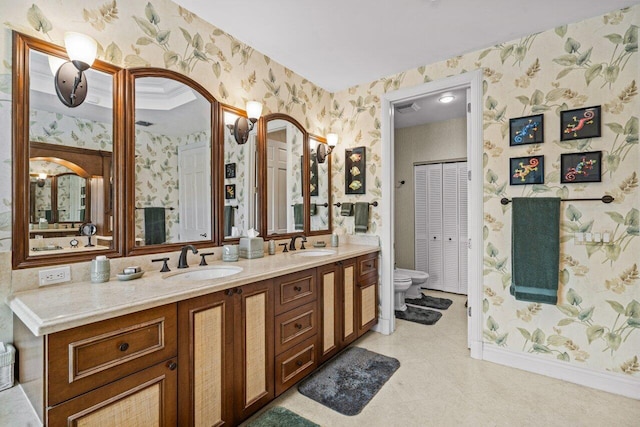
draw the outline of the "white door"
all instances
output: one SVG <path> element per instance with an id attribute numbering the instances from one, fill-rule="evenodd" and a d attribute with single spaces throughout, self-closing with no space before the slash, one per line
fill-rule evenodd
<path id="1" fill-rule="evenodd" d="M 442 201 L 442 166 L 439 164 L 426 165 L 427 171 L 427 202 L 428 234 L 428 269 L 429 279 L 427 283 L 429 288 L 439 290 L 443 290 L 444 285 L 443 278 L 443 248 L 442 244 L 443 234 Z"/>
<path id="2" fill-rule="evenodd" d="M 286 208 L 287 204 L 287 143 L 268 139 L 267 144 L 267 193 L 268 197 L 267 206 L 267 226 L 268 234 L 282 234 L 287 233 L 287 212 Z"/>
<path id="3" fill-rule="evenodd" d="M 414 251 L 414 266 L 415 270 L 429 273 L 428 258 L 428 247 L 429 243 L 428 232 L 427 201 L 427 170 L 424 165 L 414 166 L 414 193 L 415 197 L 414 206 L 414 228 L 415 232 Z"/>
<path id="4" fill-rule="evenodd" d="M 456 163 L 446 163 L 442 165 L 442 217 L 443 237 L 442 241 L 443 255 L 443 284 L 442 288 L 444 291 L 458 293 L 459 280 L 458 273 L 459 242 L 458 233 L 458 168 Z"/>
<path id="5" fill-rule="evenodd" d="M 178 146 L 179 192 L 179 240 L 184 242 L 211 239 L 211 216 L 210 155 L 211 151 L 207 142 Z"/>
<path id="6" fill-rule="evenodd" d="M 467 220 L 468 222 L 467 208 L 468 204 L 467 199 L 467 182 L 468 178 L 466 162 L 461 162 L 457 164 L 458 166 L 458 236 L 459 240 L 458 245 L 459 250 L 458 261 L 458 271 L 459 284 L 458 293 L 467 295 L 468 291 L 468 229 Z"/>

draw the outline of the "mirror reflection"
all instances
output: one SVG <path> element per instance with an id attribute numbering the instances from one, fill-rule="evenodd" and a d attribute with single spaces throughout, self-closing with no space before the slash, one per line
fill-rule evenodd
<path id="1" fill-rule="evenodd" d="M 304 135 L 301 129 L 292 122 L 278 118 L 278 119 L 267 120 L 266 139 L 265 143 L 266 151 L 266 207 L 267 235 L 291 233 L 304 230 L 304 203 L 302 187 L 302 173 L 304 142 Z"/>
<path id="2" fill-rule="evenodd" d="M 330 210 L 330 158 L 321 163 L 317 159 L 317 147 L 321 142 L 311 136 L 309 140 L 310 152 L 309 184 L 310 204 L 310 231 L 328 231 L 330 228 L 329 214 Z"/>
<path id="3" fill-rule="evenodd" d="M 229 129 L 225 126 L 224 131 L 224 190 L 223 235 L 225 239 L 241 237 L 248 230 L 252 228 L 260 230 L 257 194 L 255 190 L 257 185 L 256 152 L 256 131 L 251 132 L 246 144 L 238 144 Z M 235 122 L 237 115 L 228 110 L 223 110 L 224 125 L 231 125 Z"/>
<path id="4" fill-rule="evenodd" d="M 135 82 L 135 233 L 136 245 L 153 245 L 211 240 L 212 173 L 211 168 L 212 145 L 211 132 L 211 103 L 199 92 L 179 81 L 163 77 L 136 77 Z"/>
<path id="5" fill-rule="evenodd" d="M 85 102 L 78 107 L 70 108 L 63 105 L 56 96 L 54 84 L 54 75 L 61 62 L 59 58 L 34 50 L 29 51 L 29 175 L 30 179 L 28 201 L 29 235 L 29 256 L 113 248 L 113 208 L 111 200 L 111 162 L 113 147 L 113 80 L 110 74 L 91 69 L 85 72 L 91 84 L 91 90 Z M 98 244 L 88 248 L 86 238 L 79 235 L 79 224 L 91 222 L 96 226 Z"/>

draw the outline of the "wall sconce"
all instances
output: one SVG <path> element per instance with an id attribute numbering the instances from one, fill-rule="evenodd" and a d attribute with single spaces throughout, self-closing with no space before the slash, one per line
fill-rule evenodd
<path id="1" fill-rule="evenodd" d="M 44 187 L 45 183 L 45 181 L 47 178 L 47 174 L 45 173 L 40 173 L 39 172 L 38 177 L 36 182 L 38 187 Z"/>
<path id="2" fill-rule="evenodd" d="M 62 103 L 68 107 L 74 108 L 83 103 L 86 97 L 88 86 L 84 72 L 92 66 L 97 54 L 97 44 L 95 40 L 88 36 L 78 33 L 68 31 L 65 35 L 65 45 L 70 61 L 66 62 L 59 67 L 55 76 L 55 87 L 58 97 Z"/>
<path id="3" fill-rule="evenodd" d="M 327 143 L 325 144 L 319 144 L 317 148 L 317 159 L 318 163 L 323 163 L 328 155 L 330 155 L 333 150 L 337 144 L 338 140 L 338 135 L 334 133 L 331 133 L 326 135 Z"/>
<path id="4" fill-rule="evenodd" d="M 227 124 L 237 143 L 241 145 L 246 143 L 251 132 L 261 115 L 263 106 L 260 102 L 254 101 L 247 101 L 246 108 L 247 118 L 243 117 L 238 117 L 233 125 Z M 225 118 L 225 124 L 226 122 L 226 116 Z"/>

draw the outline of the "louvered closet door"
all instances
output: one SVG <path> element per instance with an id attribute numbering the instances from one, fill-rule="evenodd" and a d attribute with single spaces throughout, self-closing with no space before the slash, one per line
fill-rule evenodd
<path id="1" fill-rule="evenodd" d="M 423 165 L 414 166 L 414 192 L 415 196 L 414 205 L 414 220 L 415 238 L 414 247 L 415 253 L 414 258 L 414 268 L 419 271 L 429 272 L 428 261 L 428 228 L 427 205 L 427 167 Z"/>
<path id="2" fill-rule="evenodd" d="M 456 163 L 447 163 L 442 165 L 442 205 L 443 227 L 443 256 L 444 260 L 443 271 L 443 291 L 459 293 L 459 271 L 458 267 L 459 249 L 458 222 L 458 167 Z"/>
<path id="3" fill-rule="evenodd" d="M 467 223 L 468 219 L 467 210 L 467 184 L 468 180 L 467 173 L 467 162 L 461 162 L 457 164 L 458 166 L 458 203 L 459 257 L 458 265 L 459 271 L 459 286 L 458 293 L 467 294 L 468 288 L 467 266 L 468 262 L 468 227 Z"/>
<path id="4" fill-rule="evenodd" d="M 443 195 L 442 164 L 426 165 L 427 171 L 427 203 L 428 251 L 428 275 L 429 273 L 428 288 L 439 290 L 444 290 L 443 271 L 443 220 L 442 199 Z"/>

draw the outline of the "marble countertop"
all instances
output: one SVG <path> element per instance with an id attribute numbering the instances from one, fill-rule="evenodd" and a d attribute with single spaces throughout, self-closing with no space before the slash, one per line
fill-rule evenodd
<path id="1" fill-rule="evenodd" d="M 33 290 L 14 293 L 7 298 L 6 302 L 14 313 L 30 330 L 36 337 L 139 311 L 203 295 L 222 290 L 284 275 L 294 272 L 378 251 L 380 247 L 369 245 L 342 244 L 336 248 L 325 248 L 336 250 L 335 254 L 319 256 L 300 256 L 303 250 L 273 255 L 255 259 L 241 259 L 237 262 L 211 261 L 208 266 L 241 267 L 242 271 L 234 275 L 221 278 L 196 281 L 170 277 L 179 272 L 194 272 L 208 268 L 194 265 L 188 269 L 162 273 L 155 271 L 147 271 L 140 279 L 125 281 L 118 280 L 114 271 L 110 280 L 104 283 L 81 282 L 45 287 Z"/>

